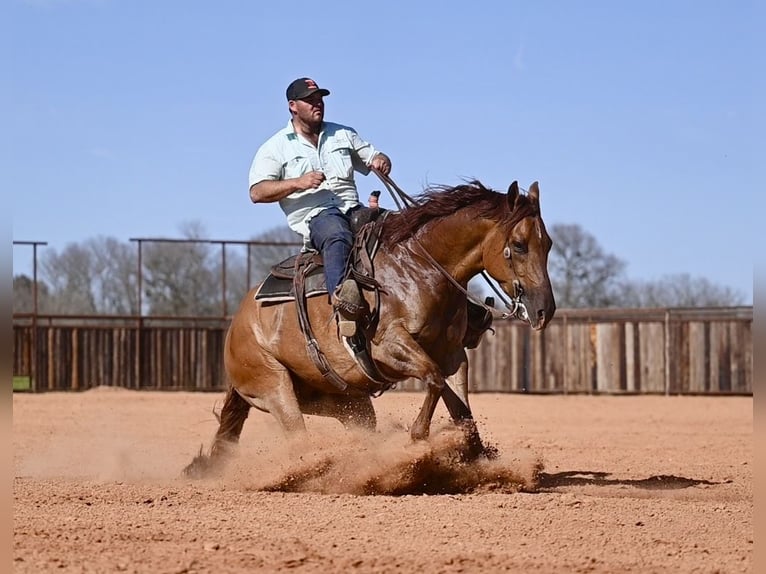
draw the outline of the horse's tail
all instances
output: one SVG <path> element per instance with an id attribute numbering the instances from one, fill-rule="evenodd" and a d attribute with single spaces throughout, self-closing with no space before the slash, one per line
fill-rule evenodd
<path id="1" fill-rule="evenodd" d="M 222 464 L 231 452 L 232 447 L 238 442 L 245 421 L 248 417 L 250 406 L 234 388 L 229 385 L 220 414 L 216 414 L 219 424 L 209 455 L 205 455 L 200 447 L 200 452 L 184 470 L 184 475 L 191 478 L 202 478 L 220 471 Z"/>

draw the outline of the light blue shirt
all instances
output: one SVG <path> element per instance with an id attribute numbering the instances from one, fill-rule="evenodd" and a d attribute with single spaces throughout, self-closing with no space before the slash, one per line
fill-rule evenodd
<path id="1" fill-rule="evenodd" d="M 344 213 L 359 203 L 353 171 L 368 175 L 371 161 L 378 152 L 373 146 L 360 138 L 353 128 L 324 121 L 318 140 L 318 146 L 314 147 L 307 139 L 295 132 L 291 120 L 287 126 L 268 139 L 257 151 L 252 163 L 249 174 L 249 187 L 264 180 L 280 180 L 296 178 L 312 171 L 322 171 L 326 178 L 319 187 L 295 192 L 278 201 L 287 218 L 288 226 L 304 237 L 304 241 L 308 244 L 309 238 L 308 221 L 322 210 L 336 206 Z"/>

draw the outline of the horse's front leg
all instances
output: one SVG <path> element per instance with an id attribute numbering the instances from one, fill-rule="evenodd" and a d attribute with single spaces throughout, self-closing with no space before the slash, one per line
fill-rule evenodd
<path id="1" fill-rule="evenodd" d="M 462 456 L 466 460 L 473 460 L 482 455 L 492 459 L 498 454 L 494 448 L 485 446 L 482 441 L 468 402 L 468 386 L 467 382 L 468 364 L 465 360 L 454 374 L 448 377 L 442 393 L 442 398 L 454 423 L 464 432 L 466 449 Z"/>
<path id="2" fill-rule="evenodd" d="M 482 455 L 493 456 L 493 450 L 484 446 L 481 439 L 468 402 L 468 364 L 466 354 L 462 349 L 445 364 L 444 372 L 448 374 L 440 385 L 429 385 L 427 396 L 411 431 L 413 439 L 427 437 L 434 411 L 440 397 L 442 398 L 454 423 L 462 430 L 465 438 L 464 449 L 461 454 L 464 461 L 473 460 Z"/>
<path id="3" fill-rule="evenodd" d="M 454 355 L 448 363 L 448 368 L 444 371 L 447 375 L 446 380 L 446 386 L 442 393 L 442 397 L 453 421 L 457 423 L 466 420 L 472 420 L 472 414 L 469 403 L 468 396 L 468 363 L 465 351 L 462 349 Z"/>
<path id="4" fill-rule="evenodd" d="M 390 324 L 380 340 L 376 341 L 373 350 L 373 357 L 384 369 L 401 375 L 405 378 L 412 378 L 423 381 L 426 385 L 427 394 L 423 404 L 410 430 L 410 434 L 413 440 L 423 440 L 429 436 L 431 421 L 437 404 L 445 385 L 445 379 L 436 363 L 414 339 L 401 323 Z"/>
<path id="5" fill-rule="evenodd" d="M 468 402 L 467 373 L 468 365 L 465 350 L 461 349 L 456 353 L 447 359 L 444 370 L 437 372 L 446 374 L 446 378 L 442 378 L 435 384 L 429 384 L 427 388 L 428 393 L 420 412 L 413 426 L 413 432 L 425 432 L 424 438 L 428 435 L 428 431 L 436 405 L 441 396 L 453 421 L 466 431 L 466 436 L 479 438 Z"/>

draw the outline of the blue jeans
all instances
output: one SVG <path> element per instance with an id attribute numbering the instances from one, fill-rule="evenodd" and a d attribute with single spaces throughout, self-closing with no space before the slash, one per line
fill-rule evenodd
<path id="1" fill-rule="evenodd" d="M 348 218 L 338 208 L 330 208 L 321 212 L 309 221 L 310 239 L 315 249 L 321 253 L 324 261 L 324 269 L 327 289 L 330 296 L 340 283 L 345 273 L 346 264 L 353 244 L 353 237 Z"/>

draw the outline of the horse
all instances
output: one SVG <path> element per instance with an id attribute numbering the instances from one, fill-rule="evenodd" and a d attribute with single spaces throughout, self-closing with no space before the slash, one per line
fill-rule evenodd
<path id="1" fill-rule="evenodd" d="M 427 395 L 409 431 L 412 441 L 428 439 L 433 413 L 441 397 L 454 423 L 464 429 L 471 458 L 487 452 L 481 441 L 468 401 L 468 364 L 465 342 L 469 279 L 485 271 L 518 305 L 517 317 L 525 320 L 533 330 L 543 330 L 553 317 L 556 307 L 546 264 L 552 243 L 541 216 L 537 181 L 523 194 L 515 180 L 504 194 L 486 187 L 476 179 L 453 187 L 435 186 L 424 189 L 415 205 L 387 214 L 381 224 L 380 246 L 373 258 L 375 280 L 381 287 L 375 292 L 362 290 L 366 301 L 377 309 L 379 320 L 369 336 L 369 352 L 379 372 L 389 381 L 422 380 Z M 208 454 L 201 453 L 185 468 L 186 475 L 199 476 L 217 468 L 238 441 L 251 407 L 271 414 L 289 438 L 306 437 L 305 415 L 333 416 L 345 426 L 375 430 L 376 417 L 371 398 L 381 387 L 363 372 L 334 325 L 334 313 L 327 297 L 313 296 L 306 300 L 308 318 L 312 325 L 326 327 L 316 330 L 316 342 L 345 385 L 340 387 L 324 377 L 313 360 L 300 327 L 295 305 L 270 303 L 256 299 L 258 285 L 246 294 L 232 319 L 225 339 L 224 362 L 228 385 L 222 409 L 217 415 L 219 426 Z"/>

